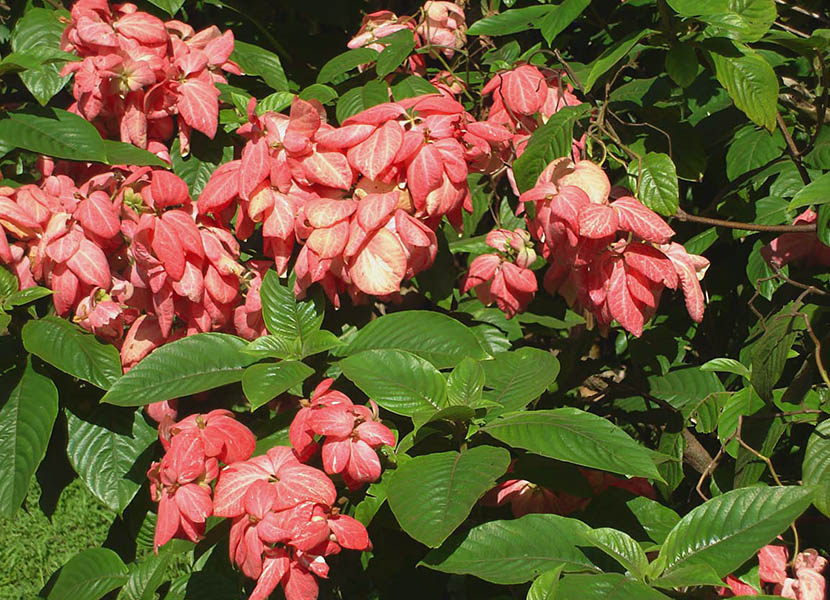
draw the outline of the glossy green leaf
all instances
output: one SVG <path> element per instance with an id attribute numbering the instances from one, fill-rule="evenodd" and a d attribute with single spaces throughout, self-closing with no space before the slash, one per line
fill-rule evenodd
<path id="1" fill-rule="evenodd" d="M 417 412 L 446 406 L 447 400 L 446 380 L 442 374 L 430 363 L 414 354 L 400 350 L 385 350 L 366 350 L 343 359 L 338 363 L 346 377 L 378 404 L 394 413 L 411 416 Z"/>
<path id="2" fill-rule="evenodd" d="M 513 167 L 519 192 L 524 192 L 531 188 L 535 185 L 539 175 L 550 162 L 557 158 L 570 155 L 572 148 L 573 133 L 575 123 L 589 113 L 590 107 L 587 103 L 571 107 L 564 107 L 557 112 L 543 125 L 533 132 L 521 156 L 514 161 Z"/>
<path id="3" fill-rule="evenodd" d="M 706 30 L 706 34 L 713 37 L 724 37 L 744 42 L 755 42 L 760 40 L 773 24 L 777 15 L 775 0 L 727 0 L 727 10 L 723 12 L 704 16 L 702 20 L 709 25 Z"/>
<path id="4" fill-rule="evenodd" d="M 719 577 L 724 577 L 742 564 L 789 526 L 810 504 L 813 492 L 807 488 L 789 486 L 768 488 L 758 487 L 743 488 L 728 492 L 711 499 L 684 516 L 667 537 L 656 560 L 665 568 L 663 574 L 667 575 L 691 563 L 705 563 L 712 567 Z"/>
<path id="5" fill-rule="evenodd" d="M 561 565 L 543 573 L 533 581 L 525 600 L 555 600 L 558 596 L 559 584 L 564 565 Z"/>
<path id="6" fill-rule="evenodd" d="M 418 96 L 424 94 L 432 94 L 439 93 L 438 89 L 427 81 L 425 78 L 412 75 L 404 78 L 395 84 L 391 86 L 392 93 L 395 101 L 399 101 L 403 99 Z"/>
<path id="7" fill-rule="evenodd" d="M 607 72 L 619 61 L 631 51 L 642 38 L 654 32 L 649 29 L 636 29 L 616 42 L 610 47 L 596 60 L 590 66 L 590 70 L 587 77 L 584 81 L 584 89 L 589 92 L 598 80 L 601 77 Z"/>
<path id="8" fill-rule="evenodd" d="M 107 149 L 95 127 L 80 116 L 55 108 L 26 108 L 0 115 L 0 138 L 7 145 L 58 158 L 107 163 Z"/>
<path id="9" fill-rule="evenodd" d="M 498 36 L 518 33 L 530 29 L 538 28 L 539 20 L 551 11 L 551 7 L 545 6 L 532 6 L 524 8 L 512 9 L 496 14 L 485 17 L 473 23 L 466 32 L 470 35 L 477 35 Z"/>
<path id="10" fill-rule="evenodd" d="M 701 365 L 700 370 L 703 371 L 723 372 L 732 373 L 749 379 L 750 375 L 749 369 L 737 360 L 728 358 L 714 358 Z"/>
<path id="11" fill-rule="evenodd" d="M 404 62 L 415 47 L 415 40 L 412 31 L 408 29 L 405 29 L 383 38 L 386 46 L 377 58 L 376 68 L 377 76 L 381 78 L 385 77 L 394 71 Z"/>
<path id="12" fill-rule="evenodd" d="M 634 160 L 629 164 L 628 173 L 635 178 L 639 178 L 638 199 L 647 207 L 664 216 L 673 216 L 677 210 L 679 203 L 679 189 L 676 168 L 671 158 L 664 153 L 649 152 L 640 160 Z"/>
<path id="13" fill-rule="evenodd" d="M 799 331 L 805 329 L 806 325 L 803 317 L 799 314 L 793 315 L 797 310 L 792 304 L 788 304 L 778 313 L 766 321 L 766 327 L 763 334 L 751 347 L 750 358 L 752 367 L 751 382 L 760 397 L 768 402 L 772 400 L 772 390 L 784 371 L 789 352 L 799 335 Z"/>
<path id="14" fill-rule="evenodd" d="M 738 109 L 742 110 L 753 122 L 772 131 L 775 127 L 779 86 L 775 72 L 763 56 L 746 46 L 738 44 L 725 49 L 723 54 L 717 51 L 709 53 L 714 64 L 716 77 L 727 91 Z"/>
<path id="15" fill-rule="evenodd" d="M 2 303 L 5 308 L 10 308 L 25 305 L 52 294 L 52 290 L 39 286 L 35 286 L 9 294 Z"/>
<path id="16" fill-rule="evenodd" d="M 116 600 L 152 600 L 156 599 L 155 590 L 165 581 L 166 572 L 175 555 L 165 548 L 157 554 L 150 553 L 140 561 L 129 565 L 129 576 L 127 582 L 120 591 Z"/>
<path id="17" fill-rule="evenodd" d="M 622 531 L 605 527 L 607 528 L 589 529 L 582 533 L 582 537 L 591 545 L 598 548 L 613 558 L 634 576 L 639 579 L 643 579 L 649 563 L 645 554 L 638 542 Z"/>
<path id="18" fill-rule="evenodd" d="M 158 167 L 168 168 L 168 164 L 156 155 L 146 150 L 137 147 L 131 144 L 123 142 L 110 140 L 103 140 L 103 144 L 106 152 L 106 163 L 113 165 L 157 166 Z"/>
<path id="19" fill-rule="evenodd" d="M 225 333 L 200 333 L 163 345 L 152 352 L 116 382 L 103 398 L 102 402 L 123 406 L 141 406 L 151 403 L 195 394 L 241 380 L 245 369 L 254 359 L 240 351 L 247 345 L 243 339 Z"/>
<path id="20" fill-rule="evenodd" d="M 289 281 L 288 285 L 284 285 L 275 271 L 269 270 L 265 276 L 260 290 L 263 318 L 270 334 L 282 337 L 287 340 L 298 340 L 301 345 L 313 332 L 320 329 L 324 315 L 320 309 L 309 299 L 298 301 L 293 291 L 293 282 Z"/>
<path id="21" fill-rule="evenodd" d="M 667 589 L 692 586 L 718 586 L 723 584 L 722 579 L 710 565 L 702 562 L 700 563 L 690 562 L 668 573 L 651 581 L 654 586 Z"/>
<path id="22" fill-rule="evenodd" d="M 337 350 L 336 354 L 342 356 L 350 356 L 363 351 L 373 349 L 392 349 L 403 350 L 417 355 L 433 364 L 437 368 L 453 367 L 466 357 L 482 359 L 487 357 L 475 337 L 468 328 L 455 319 L 437 312 L 420 310 L 408 310 L 388 314 L 372 321 L 362 328 L 345 344 Z"/>
<path id="23" fill-rule="evenodd" d="M 784 137 L 778 129 L 773 133 L 772 133 L 749 124 L 736 133 L 732 140 L 726 155 L 726 173 L 730 181 L 750 171 L 766 164 L 782 155 L 785 145 Z"/>
<path id="24" fill-rule="evenodd" d="M 277 91 L 289 91 L 288 81 L 278 56 L 272 52 L 255 45 L 235 40 L 234 45 L 234 50 L 231 57 L 240 67 L 245 74 L 261 76 L 268 86 Z"/>
<path id="25" fill-rule="evenodd" d="M 19 285 L 17 277 L 10 271 L 4 267 L 0 267 L 0 299 L 5 299 L 18 291 Z"/>
<path id="26" fill-rule="evenodd" d="M 375 50 L 368 48 L 358 48 L 346 51 L 336 56 L 323 65 L 318 74 L 317 79 L 317 83 L 325 84 L 330 82 L 341 75 L 363 64 L 370 63 L 378 60 L 379 53 Z"/>
<path id="27" fill-rule="evenodd" d="M 596 600 L 669 600 L 667 596 L 642 583 L 616 573 L 604 573 L 602 574 L 577 574 L 564 576 L 560 581 L 557 598 L 565 599 Z"/>
<path id="28" fill-rule="evenodd" d="M 32 476 L 45 455 L 58 410 L 58 392 L 53 382 L 33 369 L 29 360 L 18 383 L 0 406 L 0 515 L 10 517 L 17 511 L 27 494 Z"/>
<path id="29" fill-rule="evenodd" d="M 539 25 L 542 35 L 550 47 L 557 35 L 570 26 L 573 22 L 590 4 L 590 0 L 564 0 L 559 4 L 551 8 L 549 12 L 543 17 Z"/>
<path id="30" fill-rule="evenodd" d="M 391 509 L 404 531 L 413 538 L 430 547 L 439 547 L 447 538 L 468 516 L 472 508 L 482 495 L 494 486 L 497 478 L 504 474 L 510 464 L 510 454 L 506 449 L 489 446 L 478 446 L 461 452 L 444 452 L 418 456 L 407 462 L 396 470 L 388 489 L 388 501 Z"/>
<path id="31" fill-rule="evenodd" d="M 111 591 L 123 585 L 128 580 L 128 568 L 114 551 L 107 548 L 91 548 L 82 551 L 70 559 L 61 569 L 48 595 L 46 600 L 98 600 Z"/>
<path id="32" fill-rule="evenodd" d="M 817 426 L 809 438 L 803 464 L 803 481 L 805 485 L 814 487 L 815 493 L 813 501 L 816 507 L 826 515 L 830 516 L 830 420 L 825 420 Z"/>
<path id="33" fill-rule="evenodd" d="M 661 479 L 648 450 L 636 442 L 621 429 L 602 417 L 569 407 L 555 409 L 510 413 L 486 425 L 482 430 L 512 447 L 521 448 L 540 455 L 589 467 L 626 475 Z"/>
<path id="34" fill-rule="evenodd" d="M 559 372 L 559 362 L 551 353 L 531 347 L 524 347 L 517 350 L 495 354 L 492 360 L 480 362 L 485 374 L 485 390 L 482 398 L 500 404 L 502 408 L 491 414 L 497 414 L 522 408 L 539 397 L 556 379 Z"/>
<path id="35" fill-rule="evenodd" d="M 476 526 L 465 532 L 450 537 L 440 548 L 430 551 L 420 564 L 442 572 L 473 575 L 489 582 L 506 585 L 524 583 L 551 569 L 562 566 L 566 572 L 598 570 L 575 544 L 580 538 L 579 534 L 587 528 L 581 521 L 550 514 L 530 514 L 517 519 L 492 521 Z"/>
<path id="36" fill-rule="evenodd" d="M 797 192 L 790 202 L 790 209 L 802 208 L 806 206 L 817 204 L 822 204 L 830 202 L 830 173 L 825 173 Z"/>
<path id="37" fill-rule="evenodd" d="M 467 357 L 457 364 L 447 379 L 448 389 L 448 401 L 452 404 L 472 406 L 476 404 L 481 397 L 485 381 L 485 373 L 480 363 L 472 358 Z"/>
<path id="38" fill-rule="evenodd" d="M 268 363 L 253 365 L 245 369 L 242 379 L 243 390 L 253 410 L 261 406 L 305 380 L 314 373 L 313 369 L 298 361 L 287 360 L 274 363 Z"/>
<path id="39" fill-rule="evenodd" d="M 68 430 L 67 455 L 72 466 L 93 494 L 108 507 L 117 512 L 123 511 L 133 498 L 146 479 L 146 472 L 154 455 L 146 451 L 157 439 L 157 429 L 147 422 L 141 408 L 133 410 L 110 407 L 99 407 L 91 415 L 80 415 L 66 410 Z"/>
<path id="40" fill-rule="evenodd" d="M 147 0 L 152 4 L 160 8 L 168 13 L 171 17 L 175 15 L 181 8 L 184 4 L 184 0 Z"/>
<path id="41" fill-rule="evenodd" d="M 60 48 L 61 36 L 66 26 L 65 20 L 69 16 L 68 11 L 34 7 L 28 10 L 16 24 L 12 31 L 11 42 L 12 51 L 18 53 L 33 53 L 37 56 L 45 57 L 42 52 L 52 53 Z M 70 78 L 69 76 L 61 77 L 60 72 L 65 60 L 44 62 L 37 67 L 28 69 L 19 75 L 24 84 L 41 105 L 45 104 L 66 85 Z"/>
<path id="42" fill-rule="evenodd" d="M 680 519 L 679 515 L 672 509 L 654 500 L 642 496 L 638 496 L 626 501 L 626 505 L 651 539 L 660 545 Z"/>
<path id="43" fill-rule="evenodd" d="M 699 367 L 689 367 L 674 370 L 662 376 L 655 376 L 648 379 L 650 390 L 650 394 L 667 402 L 685 414 L 689 412 L 703 399 L 710 394 L 724 391 L 724 388 L 717 375 L 711 372 L 707 372 Z"/>
<path id="44" fill-rule="evenodd" d="M 73 376 L 85 380 L 102 389 L 109 389 L 121 375 L 122 371 L 119 353 L 113 345 L 100 343 L 94 335 L 82 332 L 78 327 L 66 320 L 55 316 L 49 316 L 29 321 L 23 327 L 22 335 L 24 348 L 44 361 Z"/>

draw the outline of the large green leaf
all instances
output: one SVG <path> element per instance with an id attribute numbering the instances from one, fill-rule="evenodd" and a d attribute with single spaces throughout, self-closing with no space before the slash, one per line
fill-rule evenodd
<path id="1" fill-rule="evenodd" d="M 497 478 L 504 474 L 510 464 L 510 454 L 506 449 L 487 446 L 479 446 L 462 452 L 446 452 L 429 454 L 416 457 L 399 467 L 395 472 L 388 489 L 388 499 L 390 507 L 402 528 L 413 538 L 430 547 L 438 547 L 466 518 L 474 505 L 483 494 L 494 486 Z"/>
<path id="2" fill-rule="evenodd" d="M 770 28 L 774 22 L 777 14 L 775 0 L 728 0 L 725 12 L 703 16 L 702 20 L 710 25 L 706 30 L 706 34 L 715 37 L 725 37 L 744 42 L 758 42 Z"/>
<path id="3" fill-rule="evenodd" d="M 345 376 L 354 383 L 370 398 L 391 412 L 409 416 L 424 410 L 441 408 L 447 405 L 446 379 L 431 363 L 414 354 L 399 350 L 367 350 L 343 359 L 338 363 Z"/>
<path id="4" fill-rule="evenodd" d="M 318 74 L 317 79 L 317 83 L 329 83 L 350 70 L 360 65 L 376 61 L 379 55 L 377 51 L 370 48 L 358 48 L 349 50 L 336 56 L 323 65 Z"/>
<path id="5" fill-rule="evenodd" d="M 124 142 L 109 140 L 103 140 L 103 144 L 106 152 L 106 164 L 117 165 L 142 166 L 155 166 L 167 168 L 168 164 L 153 153 Z"/>
<path id="6" fill-rule="evenodd" d="M 624 475 L 661 479 L 648 450 L 636 442 L 621 429 L 602 417 L 570 407 L 564 407 L 559 409 L 515 412 L 505 415 L 485 426 L 482 430 L 512 447 L 522 448 L 543 456 Z"/>
<path id="7" fill-rule="evenodd" d="M 653 376 L 648 379 L 650 394 L 667 402 L 685 414 L 690 414 L 708 395 L 724 391 L 724 387 L 715 373 L 704 370 L 699 367 L 689 367 L 687 368 L 677 369 L 661 376 Z"/>
<path id="8" fill-rule="evenodd" d="M 534 131 L 521 156 L 514 161 L 513 166 L 517 186 L 520 192 L 524 192 L 535 185 L 539 175 L 550 162 L 559 157 L 569 156 L 572 150 L 574 124 L 580 119 L 590 112 L 590 107 L 587 103 L 576 106 L 564 107 L 548 119 L 546 123 Z"/>
<path id="9" fill-rule="evenodd" d="M 666 575 L 690 564 L 705 563 L 712 567 L 719 577 L 724 577 L 742 564 L 789 526 L 810 504 L 812 497 L 812 489 L 790 486 L 769 488 L 753 487 L 734 490 L 712 499 L 694 509 L 680 520 L 667 537 L 656 560 Z"/>
<path id="10" fill-rule="evenodd" d="M 384 37 L 384 41 L 385 47 L 377 58 L 376 71 L 379 78 L 385 77 L 394 71 L 404 62 L 415 47 L 415 40 L 412 31 L 408 29 L 404 29 L 389 36 Z"/>
<path id="11" fill-rule="evenodd" d="M 655 32 L 649 29 L 642 29 L 636 28 L 630 33 L 616 42 L 604 52 L 598 59 L 591 63 L 588 75 L 584 82 L 584 89 L 589 92 L 600 77 L 601 77 L 620 60 L 629 53 L 642 38 Z"/>
<path id="12" fill-rule="evenodd" d="M 781 377 L 787 360 L 788 354 L 799 334 L 806 326 L 805 321 L 801 314 L 793 315 L 798 312 L 794 304 L 788 304 L 778 313 L 767 320 L 763 335 L 751 346 L 750 354 L 751 364 L 751 382 L 760 397 L 767 402 L 772 401 L 772 391 L 775 385 Z"/>
<path id="13" fill-rule="evenodd" d="M 815 487 L 814 503 L 817 508 L 826 515 L 830 516 L 830 420 L 825 420 L 817 426 L 809 438 L 803 464 L 803 484 Z"/>
<path id="14" fill-rule="evenodd" d="M 560 4 L 551 8 L 547 15 L 544 16 L 539 24 L 542 35 L 550 46 L 556 36 L 567 28 L 584 10 L 590 4 L 590 0 L 564 0 Z"/>
<path id="15" fill-rule="evenodd" d="M 564 600 L 576 599 L 583 600 L 668 600 L 667 596 L 642 583 L 628 578 L 618 573 L 604 573 L 602 574 L 580 574 L 566 575 L 560 580 L 557 598 Z"/>
<path id="16" fill-rule="evenodd" d="M 466 357 L 453 370 L 447 379 L 448 391 L 448 400 L 451 404 L 471 406 L 477 404 L 482 395 L 483 388 L 485 381 L 485 373 L 480 362 Z"/>
<path id="17" fill-rule="evenodd" d="M 129 566 L 129 577 L 126 583 L 119 593 L 117 600 L 152 600 L 156 598 L 155 591 L 165 580 L 166 571 L 175 555 L 166 545 L 158 554 L 149 554 L 140 561 Z"/>
<path id="18" fill-rule="evenodd" d="M 70 15 L 64 10 L 55 10 L 35 7 L 28 10 L 12 29 L 11 44 L 12 51 L 20 54 L 34 52 L 36 56 L 44 52 L 52 52 L 59 49 L 62 33 L 66 26 L 65 20 Z M 69 80 L 69 76 L 61 77 L 60 72 L 64 61 L 48 61 L 35 68 L 28 69 L 20 74 L 21 80 L 41 105 L 45 105 L 52 97 L 60 91 Z"/>
<path id="19" fill-rule="evenodd" d="M 420 564 L 439 571 L 458 574 L 469 574 L 497 584 L 517 584 L 526 582 L 551 569 L 564 565 L 565 572 L 598 570 L 574 543 L 581 539 L 579 533 L 588 527 L 578 520 L 550 514 L 530 514 L 517 519 L 490 521 L 451 537 L 439 548 L 429 552 Z"/>
<path id="20" fill-rule="evenodd" d="M 261 406 L 305 380 L 315 372 L 312 368 L 299 361 L 288 361 L 260 364 L 248 367 L 243 374 L 242 381 L 243 390 L 251 405 L 252 410 Z"/>
<path id="21" fill-rule="evenodd" d="M 709 52 L 714 64 L 716 77 L 728 92 L 736 107 L 743 111 L 753 122 L 772 131 L 775 129 L 775 119 L 779 89 L 778 80 L 772 68 L 762 55 L 742 44 L 735 44 Z"/>
<path id="22" fill-rule="evenodd" d="M 146 421 L 140 408 L 133 410 L 111 407 L 98 407 L 91 415 L 79 415 L 67 410 L 68 438 L 66 451 L 71 464 L 80 477 L 96 497 L 113 510 L 120 512 L 128 505 L 146 479 L 146 472 L 153 457 L 146 451 L 157 438 L 157 430 Z"/>
<path id="23" fill-rule="evenodd" d="M 247 345 L 243 339 L 225 333 L 200 333 L 164 345 L 154 350 L 114 384 L 101 401 L 121 406 L 139 406 L 189 395 L 208 390 L 241 380 L 245 369 L 254 359 L 240 351 Z"/>
<path id="24" fill-rule="evenodd" d="M 628 170 L 629 175 L 639 179 L 638 198 L 644 205 L 661 215 L 668 216 L 674 215 L 679 205 L 679 189 L 676 168 L 671 158 L 666 154 L 654 152 L 649 152 L 639 160 L 633 160 L 630 164 Z"/>
<path id="25" fill-rule="evenodd" d="M 626 501 L 626 505 L 651 539 L 659 544 L 663 542 L 669 533 L 680 519 L 679 515 L 670 508 L 654 500 L 642 496 L 638 496 Z"/>
<path id="26" fill-rule="evenodd" d="M 784 137 L 778 129 L 772 133 L 748 124 L 738 131 L 733 138 L 726 155 L 726 174 L 730 181 L 752 170 L 763 166 L 782 155 L 785 145 Z"/>
<path id="27" fill-rule="evenodd" d="M 231 59 L 238 63 L 245 74 L 261 76 L 268 86 L 277 91 L 288 91 L 289 87 L 287 78 L 278 56 L 272 52 L 251 44 L 235 40 Z"/>
<path id="28" fill-rule="evenodd" d="M 581 535 L 589 544 L 598 548 L 613 558 L 633 575 L 639 579 L 643 579 L 649 563 L 645 553 L 638 542 L 622 531 L 611 528 L 588 529 Z"/>
<path id="29" fill-rule="evenodd" d="M 0 140 L 7 146 L 20 148 L 49 156 L 80 161 L 107 162 L 107 150 L 98 132 L 93 125 L 81 117 L 63 110 L 54 108 L 28 108 L 0 115 Z"/>
<path id="30" fill-rule="evenodd" d="M 685 88 L 692 84 L 696 77 L 699 69 L 699 65 L 694 46 L 687 44 L 680 44 L 669 49 L 666 55 L 665 62 L 666 72 L 677 85 Z"/>
<path id="31" fill-rule="evenodd" d="M 152 4 L 166 11 L 172 18 L 179 9 L 180 10 L 183 5 L 185 0 L 147 0 Z"/>
<path id="32" fill-rule="evenodd" d="M 507 35 L 539 27 L 539 20 L 551 11 L 551 7 L 545 6 L 531 6 L 531 7 L 512 9 L 482 18 L 471 25 L 467 33 L 471 35 L 481 35 L 494 36 Z"/>
<path id="33" fill-rule="evenodd" d="M 31 478 L 45 454 L 58 410 L 58 393 L 53 381 L 35 371 L 28 360 L 20 380 L 0 407 L 0 515 L 10 517 L 17 511 L 28 491 Z"/>
<path id="34" fill-rule="evenodd" d="M 487 357 L 472 332 L 457 320 L 438 312 L 417 310 L 408 310 L 385 315 L 371 322 L 362 328 L 343 346 L 337 349 L 336 354 L 340 356 L 350 356 L 368 349 L 397 349 L 413 353 L 430 362 L 437 368 L 453 367 L 466 357 L 482 359 Z"/>
<path id="35" fill-rule="evenodd" d="M 526 596 L 526 600 L 555 600 L 558 596 L 560 577 L 564 567 L 561 565 L 542 574 L 534 580 Z"/>
<path id="36" fill-rule="evenodd" d="M 46 600 L 98 600 L 111 591 L 123 585 L 128 580 L 128 569 L 119 556 L 113 551 L 107 548 L 90 548 L 77 554 L 62 567 L 48 595 Z"/>
<path id="37" fill-rule="evenodd" d="M 501 405 L 500 409 L 493 410 L 491 415 L 519 409 L 536 399 L 555 381 L 559 371 L 559 362 L 551 353 L 531 347 L 523 347 L 518 350 L 495 354 L 492 361 L 482 361 L 481 365 L 486 373 L 484 398 Z"/>
<path id="38" fill-rule="evenodd" d="M 311 299 L 297 301 L 293 291 L 293 283 L 289 280 L 288 285 L 283 285 L 275 271 L 269 270 L 264 277 L 260 292 L 262 304 L 262 312 L 266 327 L 272 335 L 279 336 L 289 340 L 297 340 L 301 344 L 314 332 L 319 330 L 324 316 L 321 309 L 316 306 Z"/>
<path id="39" fill-rule="evenodd" d="M 790 202 L 790 209 L 802 208 L 814 204 L 824 204 L 830 202 L 830 173 L 825 173 L 797 192 Z"/>
<path id="40" fill-rule="evenodd" d="M 66 320 L 55 316 L 48 316 L 41 319 L 31 320 L 24 325 L 22 332 L 23 345 L 26 350 L 62 371 L 91 383 L 102 389 L 109 389 L 120 376 L 122 371 L 119 353 L 112 345 L 99 342 L 95 336 L 87 333 L 82 333 L 79 328 Z"/>

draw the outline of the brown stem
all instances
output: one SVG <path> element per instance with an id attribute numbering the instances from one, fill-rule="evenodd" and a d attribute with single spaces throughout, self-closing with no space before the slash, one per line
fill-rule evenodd
<path id="1" fill-rule="evenodd" d="M 790 233 L 803 232 L 807 233 L 816 231 L 816 224 L 786 225 L 770 225 L 732 221 L 689 214 L 679 208 L 674 216 L 680 221 L 685 222 L 694 222 L 712 226 L 760 232 L 769 232 Z"/>

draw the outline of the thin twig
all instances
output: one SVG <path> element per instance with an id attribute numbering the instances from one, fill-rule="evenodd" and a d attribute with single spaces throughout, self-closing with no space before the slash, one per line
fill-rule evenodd
<path id="1" fill-rule="evenodd" d="M 674 216 L 680 221 L 685 222 L 694 222 L 712 226 L 760 232 L 778 232 L 782 233 L 809 232 L 815 232 L 817 228 L 815 223 L 811 224 L 789 225 L 770 225 L 732 221 L 689 214 L 679 208 Z"/>

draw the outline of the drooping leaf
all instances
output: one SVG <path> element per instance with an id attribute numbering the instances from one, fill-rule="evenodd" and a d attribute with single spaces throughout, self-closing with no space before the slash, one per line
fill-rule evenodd
<path id="1" fill-rule="evenodd" d="M 588 527 L 580 521 L 551 514 L 529 514 L 518 519 L 491 521 L 450 537 L 440 548 L 430 551 L 420 564 L 442 572 L 473 575 L 489 582 L 506 585 L 523 583 L 551 569 L 562 566 L 565 572 L 597 570 L 595 566 L 575 544 L 580 538 L 579 533 Z"/>
<path id="2" fill-rule="evenodd" d="M 590 70 L 587 77 L 584 81 L 584 89 L 589 92 L 598 80 L 620 60 L 629 53 L 642 38 L 654 32 L 649 29 L 636 29 L 616 42 L 610 47 L 596 60 L 590 66 Z"/>
<path id="3" fill-rule="evenodd" d="M 102 402 L 122 406 L 139 406 L 189 395 L 208 390 L 241 380 L 245 367 L 255 360 L 241 351 L 247 345 L 243 339 L 225 333 L 200 333 L 164 345 L 154 350 L 114 384 L 103 398 Z"/>
<path id="4" fill-rule="evenodd" d="M 131 144 L 123 142 L 110 140 L 103 140 L 103 144 L 106 152 L 106 163 L 113 165 L 127 165 L 144 166 L 144 165 L 168 168 L 168 164 L 156 155 L 146 150 L 137 147 Z"/>
<path id="5" fill-rule="evenodd" d="M 813 501 L 816 507 L 826 515 L 830 516 L 830 421 L 825 420 L 817 426 L 809 438 L 803 464 L 803 481 L 805 485 L 814 487 L 815 493 Z"/>
<path id="6" fill-rule="evenodd" d="M 344 375 L 379 405 L 395 413 L 410 416 L 420 411 L 443 408 L 447 402 L 446 380 L 442 374 L 429 362 L 412 353 L 399 350 L 368 350 L 349 356 L 338 363 Z"/>
<path id="7" fill-rule="evenodd" d="M 512 447 L 522 448 L 543 456 L 624 475 L 661 479 L 648 451 L 607 419 L 570 407 L 563 408 L 510 413 L 486 425 L 482 430 Z"/>
<path id="8" fill-rule="evenodd" d="M 788 354 L 799 334 L 806 326 L 804 319 L 793 304 L 788 304 L 778 313 L 767 320 L 766 327 L 762 336 L 752 345 L 750 355 L 752 368 L 751 382 L 760 397 L 768 402 L 772 400 L 772 391 L 782 374 L 787 360 Z"/>
<path id="9" fill-rule="evenodd" d="M 252 411 L 261 406 L 300 383 L 313 374 L 314 370 L 300 361 L 285 360 L 275 363 L 267 363 L 254 365 L 246 368 L 242 378 L 243 390 L 251 405 Z"/>
<path id="10" fill-rule="evenodd" d="M 32 476 L 45 455 L 58 410 L 58 392 L 53 382 L 33 369 L 29 360 L 18 383 L 0 406 L 0 515 L 11 517 L 17 510 L 27 494 Z"/>
<path id="11" fill-rule="evenodd" d="M 638 496 L 626 501 L 626 505 L 652 540 L 659 544 L 663 542 L 669 533 L 680 519 L 679 515 L 670 508 L 643 496 Z"/>
<path id="12" fill-rule="evenodd" d="M 71 464 L 82 480 L 94 495 L 109 508 L 120 513 L 126 508 L 146 479 L 146 473 L 153 456 L 146 452 L 151 444 L 157 439 L 157 430 L 147 422 L 141 409 L 132 410 L 112 407 L 98 407 L 91 415 L 79 415 L 67 410 L 68 437 L 67 455 Z"/>
<path id="13" fill-rule="evenodd" d="M 98 600 L 111 591 L 126 583 L 128 576 L 128 568 L 114 551 L 107 548 L 90 548 L 80 552 L 73 557 L 61 568 L 56 580 L 48 595 L 46 600 Z"/>
<path id="14" fill-rule="evenodd" d="M 466 357 L 482 359 L 487 357 L 475 337 L 468 328 L 455 319 L 437 312 L 416 310 L 410 310 L 387 314 L 372 321 L 361 329 L 343 346 L 337 349 L 337 354 L 341 356 L 350 356 L 368 349 L 397 349 L 413 353 L 429 361 L 437 368 L 453 367 Z"/>
<path id="15" fill-rule="evenodd" d="M 539 19 L 543 17 L 550 12 L 552 7 L 544 6 L 530 6 L 532 7 L 510 9 L 503 12 L 485 17 L 473 23 L 469 28 L 467 34 L 474 35 L 501 36 L 520 32 L 525 30 L 538 28 Z"/>
<path id="16" fill-rule="evenodd" d="M 29 321 L 23 327 L 22 335 L 24 348 L 31 353 L 62 371 L 91 383 L 102 389 L 109 389 L 120 376 L 122 371 L 119 354 L 113 345 L 100 343 L 94 335 L 82 332 L 78 327 L 67 321 L 55 316 L 48 316 L 43 318 Z"/>
<path id="17" fill-rule="evenodd" d="M 438 547 L 468 516 L 473 506 L 484 493 L 495 485 L 496 479 L 506 472 L 510 462 L 510 454 L 506 449 L 487 446 L 478 446 L 462 452 L 443 452 L 419 456 L 408 461 L 397 469 L 389 485 L 388 492 L 389 505 L 402 528 L 413 538 L 430 547 Z"/>
<path id="18" fill-rule="evenodd" d="M 822 204 L 830 202 L 830 173 L 825 173 L 806 186 L 800 188 L 790 202 L 790 209 L 802 208 L 814 204 Z"/>
<path id="19" fill-rule="evenodd" d="M 727 492 L 708 501 L 694 509 L 680 520 L 667 537 L 657 559 L 659 566 L 664 567 L 663 575 L 667 575 L 691 563 L 704 563 L 712 567 L 719 577 L 724 577 L 742 564 L 789 526 L 810 504 L 813 492 L 807 488 L 787 486 L 766 488 L 758 487 L 743 488 Z"/>
<path id="20" fill-rule="evenodd" d="M 736 107 L 743 111 L 753 122 L 772 131 L 775 129 L 775 119 L 779 89 L 778 80 L 772 68 L 762 55 L 742 44 L 734 44 L 724 50 L 709 52 L 714 64 L 716 77 L 728 92 Z"/>
<path id="21" fill-rule="evenodd" d="M 5 145 L 25 149 L 39 154 L 78 161 L 107 162 L 107 151 L 102 139 L 93 125 L 81 117 L 63 110 L 54 108 L 26 108 L 0 115 L 0 138 Z"/>
<path id="22" fill-rule="evenodd" d="M 272 52 L 255 45 L 235 40 L 231 59 L 238 63 L 245 74 L 261 76 L 268 86 L 277 91 L 289 91 L 288 81 L 278 56 Z"/>
<path id="23" fill-rule="evenodd" d="M 566 29 L 590 4 L 590 0 L 565 0 L 552 8 L 542 19 L 539 25 L 542 35 L 550 47 L 557 35 Z"/>

